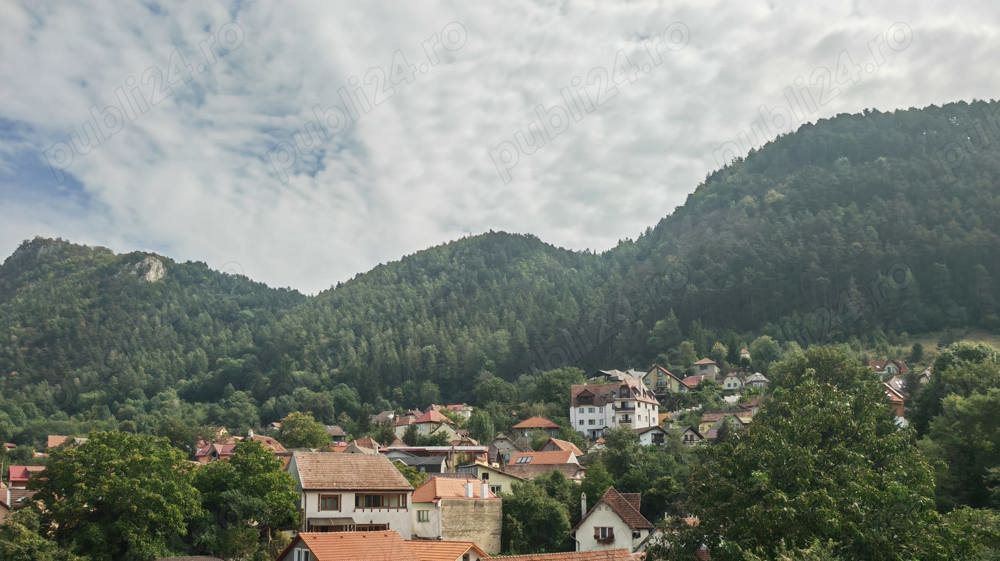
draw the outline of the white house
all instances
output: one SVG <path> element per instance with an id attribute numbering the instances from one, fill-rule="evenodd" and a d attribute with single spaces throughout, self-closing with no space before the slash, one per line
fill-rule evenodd
<path id="1" fill-rule="evenodd" d="M 578 384 L 571 387 L 570 421 L 574 429 L 591 439 L 595 439 L 603 435 L 605 429 L 615 427 L 627 427 L 633 429 L 638 429 L 658 425 L 659 402 L 652 391 L 648 388 L 640 377 L 615 370 L 600 372 L 598 377 L 593 378 L 585 384 Z"/>
<path id="2" fill-rule="evenodd" d="M 723 390 L 732 391 L 738 391 L 742 389 L 744 385 L 744 381 L 738 374 L 734 373 L 730 373 L 724 378 L 723 383 Z"/>
<path id="3" fill-rule="evenodd" d="M 412 515 L 410 509 L 413 488 L 386 456 L 321 452 L 294 452 L 288 467 L 300 496 L 299 506 L 303 532 L 338 532 L 394 530 L 408 540 L 412 535 Z"/>
<path id="4" fill-rule="evenodd" d="M 751 389 L 756 388 L 760 388 L 762 389 L 767 388 L 770 382 L 763 374 L 757 372 L 747 377 L 745 381 L 745 386 Z"/>
<path id="5" fill-rule="evenodd" d="M 572 529 L 577 551 L 611 550 L 624 548 L 634 552 L 642 550 L 654 528 L 653 524 L 640 513 L 641 493 L 621 493 L 612 487 L 608 489 L 598 502 L 590 510 L 586 510 L 586 500 L 585 493 L 581 498 L 582 520 Z"/>
<path id="6" fill-rule="evenodd" d="M 640 444 L 646 446 L 656 445 L 658 446 L 663 445 L 667 442 L 668 434 L 661 426 L 654 426 L 640 429 L 636 429 Z"/>

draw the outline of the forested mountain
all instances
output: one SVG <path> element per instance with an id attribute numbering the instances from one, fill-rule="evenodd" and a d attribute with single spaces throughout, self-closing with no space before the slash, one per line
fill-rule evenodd
<path id="1" fill-rule="evenodd" d="M 530 236 L 492 233 L 462 239 L 383 265 L 312 298 L 149 254 L 120 255 L 52 240 L 28 241 L 0 267 L 0 437 L 9 438 L 30 419 L 128 420 L 141 429 L 178 415 L 195 415 L 201 421 L 247 425 L 272 420 L 300 407 L 332 422 L 338 414 L 396 405 L 423 405 L 430 399 L 470 399 L 475 380 L 485 370 L 512 381 L 522 373 L 567 365 L 641 367 L 656 359 L 677 361 L 683 341 L 698 354 L 707 354 L 716 340 L 726 343 L 729 354 L 760 333 L 803 344 L 970 326 L 1000 329 L 1000 184 L 1000 103 L 975 102 L 913 110 L 840 116 L 802 127 L 710 175 L 681 206 L 642 236 L 601 254 L 560 250 Z"/>

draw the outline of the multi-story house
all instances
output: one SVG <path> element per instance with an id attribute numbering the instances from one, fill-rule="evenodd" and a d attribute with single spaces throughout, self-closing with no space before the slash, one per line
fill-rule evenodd
<path id="1" fill-rule="evenodd" d="M 643 376 L 643 380 L 647 387 L 653 391 L 656 395 L 663 395 L 679 393 L 685 389 L 682 382 L 683 378 L 679 377 L 660 365 L 655 365 Z"/>
<path id="2" fill-rule="evenodd" d="M 624 548 L 631 552 L 641 551 L 655 528 L 640 512 L 641 495 L 637 493 L 621 493 L 611 486 L 589 511 L 586 507 L 586 494 L 581 495 L 581 520 L 572 530 L 577 551 L 611 550 Z"/>
<path id="3" fill-rule="evenodd" d="M 408 540 L 412 535 L 411 501 L 413 488 L 386 456 L 324 452 L 294 452 L 288 468 L 300 495 L 299 506 L 303 532 L 337 532 L 394 530 Z"/>
<path id="4" fill-rule="evenodd" d="M 592 440 L 602 436 L 606 428 L 621 427 L 637 429 L 658 425 L 659 403 L 654 394 L 639 377 L 615 370 L 601 372 L 585 384 L 573 385 L 571 389 L 570 417 L 573 428 Z"/>
<path id="5" fill-rule="evenodd" d="M 470 476 L 465 479 L 434 477 L 415 490 L 412 497 L 414 514 L 414 539 L 439 540 L 450 540 L 472 542 L 488 554 L 499 553 L 501 544 L 502 510 L 502 500 L 490 490 L 489 483 Z"/>

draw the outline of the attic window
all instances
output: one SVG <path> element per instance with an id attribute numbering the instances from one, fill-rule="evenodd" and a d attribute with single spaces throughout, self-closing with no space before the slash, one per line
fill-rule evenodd
<path id="1" fill-rule="evenodd" d="M 525 456 L 518 458 L 516 462 L 518 464 L 526 464 L 530 463 L 533 458 L 532 456 Z"/>

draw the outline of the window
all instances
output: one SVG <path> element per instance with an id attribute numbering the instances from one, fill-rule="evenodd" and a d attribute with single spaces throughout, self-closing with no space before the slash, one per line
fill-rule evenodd
<path id="1" fill-rule="evenodd" d="M 495 495 L 500 496 L 500 495 L 502 491 L 502 487 L 499 485 L 490 485 L 490 491 Z"/>
<path id="2" fill-rule="evenodd" d="M 429 522 L 429 510 L 417 510 L 417 522 Z"/>
<path id="3" fill-rule="evenodd" d="M 405 509 L 407 506 L 406 494 L 392 493 L 390 494 L 359 494 L 355 495 L 355 507 L 358 509 Z"/>
<path id="4" fill-rule="evenodd" d="M 632 532 L 632 538 L 633 540 L 638 539 L 641 537 L 641 532 L 634 530 Z"/>
<path id="5" fill-rule="evenodd" d="M 594 407 L 590 407 L 588 410 L 589 413 L 593 413 L 595 412 L 595 408 Z"/>
<path id="6" fill-rule="evenodd" d="M 310 550 L 302 548 L 296 548 L 293 552 L 293 561 L 310 561 Z"/>
<path id="7" fill-rule="evenodd" d="M 340 495 L 320 495 L 319 500 L 319 511 L 340 511 Z"/>
<path id="8" fill-rule="evenodd" d="M 594 527 L 594 539 L 600 543 L 612 543 L 614 540 L 614 528 L 610 527 Z"/>
<path id="9" fill-rule="evenodd" d="M 579 425 L 584 425 L 585 423 L 586 422 L 582 419 L 579 420 Z"/>
<path id="10" fill-rule="evenodd" d="M 578 409 L 578 413 L 584 413 L 585 408 L 583 407 L 579 407 Z"/>
<path id="11" fill-rule="evenodd" d="M 481 480 L 485 482 L 488 482 L 489 480 L 489 472 L 483 472 L 481 476 Z"/>
<path id="12" fill-rule="evenodd" d="M 588 424 L 591 425 L 595 425 L 595 420 L 593 419 L 589 419 Z M 582 421 L 581 422 L 582 424 Z"/>
<path id="13" fill-rule="evenodd" d="M 523 456 L 519 458 L 518 458 L 516 462 L 518 464 L 526 464 L 530 463 L 533 457 L 531 456 Z"/>

